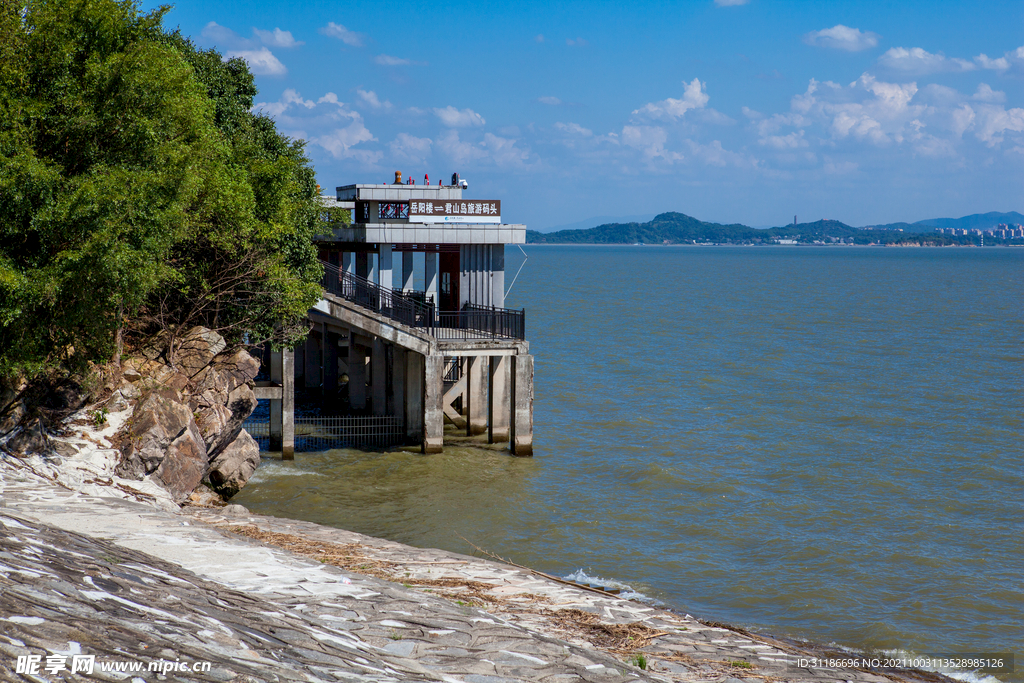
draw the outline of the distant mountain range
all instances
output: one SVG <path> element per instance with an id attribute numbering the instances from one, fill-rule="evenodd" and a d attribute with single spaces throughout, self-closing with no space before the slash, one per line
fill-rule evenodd
<path id="1" fill-rule="evenodd" d="M 544 233 L 527 230 L 527 242 L 538 244 L 689 244 L 696 243 L 769 244 L 782 240 L 803 243 L 851 243 L 856 244 L 926 242 L 930 244 L 972 243 L 972 237 L 946 235 L 935 232 L 936 228 L 988 229 L 1001 223 L 1024 224 L 1024 215 L 1016 212 L 977 214 L 957 219 L 945 218 L 931 219 L 911 224 L 899 223 L 856 228 L 835 220 L 826 220 L 762 229 L 736 224 L 727 225 L 705 222 L 675 211 L 656 215 L 652 220 L 645 222 L 609 223 L 589 228 L 573 228 Z"/>

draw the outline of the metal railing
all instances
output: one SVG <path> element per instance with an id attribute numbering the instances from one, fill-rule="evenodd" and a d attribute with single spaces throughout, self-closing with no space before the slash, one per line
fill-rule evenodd
<path id="1" fill-rule="evenodd" d="M 405 440 L 404 422 L 400 416 L 329 416 L 327 417 L 299 417 L 295 419 L 295 450 L 301 452 L 313 452 L 348 447 L 374 449 L 382 449 L 403 444 Z M 242 426 L 257 442 L 262 450 L 269 449 L 270 435 L 269 422 L 257 420 L 247 420 Z"/>
<path id="2" fill-rule="evenodd" d="M 430 329 L 434 327 L 436 316 L 433 300 L 419 292 L 411 292 L 407 294 L 389 289 L 325 262 L 323 285 L 325 290 L 338 296 L 410 327 Z"/>
<path id="3" fill-rule="evenodd" d="M 326 291 L 410 327 L 421 329 L 439 340 L 455 340 L 503 338 L 525 340 L 525 309 L 519 310 L 482 306 L 467 303 L 459 311 L 437 311 L 432 297 L 418 291 L 404 292 L 389 289 L 323 261 L 324 273 L 323 286 Z"/>

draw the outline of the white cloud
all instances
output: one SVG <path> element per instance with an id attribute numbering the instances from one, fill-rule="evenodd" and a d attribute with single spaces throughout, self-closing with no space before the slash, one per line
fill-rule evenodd
<path id="1" fill-rule="evenodd" d="M 1006 96 L 1005 92 L 993 90 L 987 83 L 980 83 L 971 99 L 978 101 L 992 103 L 1002 103 L 1006 101 Z"/>
<path id="2" fill-rule="evenodd" d="M 481 126 L 485 124 L 485 119 L 479 114 L 468 108 L 459 110 L 452 106 L 449 106 L 443 109 L 437 108 L 432 110 L 445 126 L 453 127 Z"/>
<path id="3" fill-rule="evenodd" d="M 566 39 L 566 46 L 581 46 L 579 47 L 588 46 L 589 42 L 582 38 L 578 37 L 575 39 Z"/>
<path id="4" fill-rule="evenodd" d="M 336 94 L 332 92 L 327 92 L 326 94 L 317 100 L 317 104 L 325 103 L 334 104 L 340 107 L 344 106 L 343 102 L 339 101 Z"/>
<path id="5" fill-rule="evenodd" d="M 523 167 L 529 156 L 527 151 L 516 147 L 517 140 L 498 136 L 490 133 L 485 133 L 482 144 L 497 166 L 506 168 L 511 167 Z"/>
<path id="6" fill-rule="evenodd" d="M 589 137 L 593 135 L 593 132 L 589 129 L 583 127 L 576 123 L 570 123 L 566 124 L 561 122 L 558 122 L 553 125 L 556 129 L 569 134 L 582 136 L 585 137 Z"/>
<path id="7" fill-rule="evenodd" d="M 542 96 L 537 99 L 537 102 L 548 105 L 555 106 L 562 104 L 561 100 L 559 98 L 551 96 Z"/>
<path id="8" fill-rule="evenodd" d="M 641 115 L 649 118 L 675 120 L 683 116 L 688 110 L 703 108 L 709 100 L 709 96 L 704 91 L 706 85 L 695 78 L 689 83 L 684 82 L 684 94 L 682 99 L 669 98 L 660 102 L 647 104 L 643 107 L 633 111 L 633 115 Z"/>
<path id="9" fill-rule="evenodd" d="M 362 89 L 357 89 L 357 94 L 362 102 L 375 109 L 390 109 L 393 105 L 388 101 L 384 101 L 382 102 L 374 91 L 366 91 Z"/>
<path id="10" fill-rule="evenodd" d="M 449 158 L 457 164 L 462 165 L 474 161 L 479 161 L 485 157 L 486 153 L 481 147 L 470 142 L 461 140 L 457 130 L 449 130 L 436 140 L 437 147 L 443 151 Z"/>
<path id="11" fill-rule="evenodd" d="M 309 100 L 304 100 L 296 90 L 286 88 L 278 102 L 270 103 L 257 103 L 252 109 L 261 111 L 265 114 L 274 117 L 280 116 L 293 105 L 303 106 L 307 109 L 313 109 L 317 104 Z M 327 94 L 333 97 L 333 92 Z M 322 103 L 325 98 L 321 98 Z"/>
<path id="12" fill-rule="evenodd" d="M 852 28 L 838 23 L 835 27 L 807 33 L 803 38 L 804 42 L 809 45 L 843 50 L 852 52 L 859 51 L 875 47 L 878 43 L 879 35 L 869 31 L 866 32 L 856 28 Z"/>
<path id="13" fill-rule="evenodd" d="M 957 58 L 947 58 L 941 53 L 930 53 L 919 47 L 911 48 L 896 47 L 888 49 L 878 60 L 879 65 L 893 70 L 911 74 L 927 74 L 945 72 L 961 72 L 973 70 L 977 68 L 973 63 Z"/>
<path id="14" fill-rule="evenodd" d="M 715 0 L 715 4 L 718 6 L 738 6 L 748 4 L 750 0 Z"/>
<path id="15" fill-rule="evenodd" d="M 1024 132 L 1024 109 L 1018 108 L 1009 109 L 996 105 L 985 104 L 976 106 L 976 118 L 974 122 L 975 137 L 991 148 L 1001 145 L 1007 132 Z"/>
<path id="16" fill-rule="evenodd" d="M 253 46 L 251 42 L 243 38 L 229 28 L 220 25 L 215 22 L 211 21 L 202 30 L 200 34 L 203 38 L 218 44 L 241 48 Z"/>
<path id="17" fill-rule="evenodd" d="M 974 60 L 981 68 L 995 70 L 1005 70 L 1010 67 L 1010 63 L 1006 56 L 995 59 L 991 59 L 983 53 L 974 58 Z"/>
<path id="18" fill-rule="evenodd" d="M 804 139 L 804 130 L 792 132 L 785 136 L 775 135 L 771 135 L 760 138 L 758 143 L 768 147 L 781 150 L 786 149 L 795 149 L 809 146 L 808 141 Z"/>
<path id="19" fill-rule="evenodd" d="M 630 147 L 640 150 L 648 161 L 652 161 L 659 156 L 670 162 L 682 160 L 682 155 L 667 151 L 665 147 L 667 140 L 667 133 L 662 127 L 656 126 L 626 126 L 622 127 L 621 142 Z"/>
<path id="20" fill-rule="evenodd" d="M 926 105 L 910 104 L 918 90 L 916 83 L 890 83 L 878 81 L 870 74 L 864 74 L 846 89 L 832 82 L 820 83 L 812 79 L 805 93 L 793 98 L 792 107 L 795 111 L 808 119 L 817 120 L 829 129 L 834 140 L 852 139 L 880 146 L 903 142 L 916 128 L 910 125 L 927 111 Z"/>
<path id="21" fill-rule="evenodd" d="M 290 31 L 284 31 L 277 27 L 272 31 L 267 31 L 253 28 L 253 32 L 260 40 L 263 44 L 274 47 L 289 48 L 297 47 L 303 45 L 304 41 L 296 41 Z"/>
<path id="22" fill-rule="evenodd" d="M 381 152 L 362 149 L 353 149 L 354 146 L 363 142 L 368 142 L 377 140 L 365 126 L 360 117 L 353 119 L 347 127 L 337 128 L 321 136 L 312 138 L 311 142 L 327 150 L 336 159 L 352 158 L 367 164 L 374 164 L 383 156 Z"/>
<path id="23" fill-rule="evenodd" d="M 344 26 L 330 21 L 326 26 L 319 29 L 319 32 L 324 35 L 342 40 L 344 44 L 354 47 L 363 47 L 363 38 L 361 34 L 351 31 Z"/>
<path id="24" fill-rule="evenodd" d="M 534 41 L 538 43 L 543 43 L 545 42 L 545 38 L 543 34 L 537 34 L 539 35 L 535 36 Z"/>
<path id="25" fill-rule="evenodd" d="M 393 156 L 399 159 L 417 162 L 423 162 L 430 154 L 433 141 L 428 138 L 420 138 L 404 133 L 399 133 L 393 141 L 388 144 L 389 148 Z"/>
<path id="26" fill-rule="evenodd" d="M 385 54 L 377 55 L 374 60 L 376 64 L 387 66 L 400 66 L 413 64 L 411 60 L 392 56 Z"/>
<path id="27" fill-rule="evenodd" d="M 225 59 L 232 58 L 241 58 L 247 62 L 252 73 L 258 75 L 281 76 L 285 75 L 287 71 L 286 67 L 277 59 L 269 49 L 263 47 L 256 50 L 234 50 L 225 52 Z"/>

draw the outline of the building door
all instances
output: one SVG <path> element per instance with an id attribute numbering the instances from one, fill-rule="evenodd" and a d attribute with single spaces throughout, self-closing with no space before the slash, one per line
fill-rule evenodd
<path id="1" fill-rule="evenodd" d="M 439 311 L 456 311 L 460 309 L 460 294 L 459 290 L 460 272 L 460 254 L 456 252 L 440 252 L 439 257 Z"/>

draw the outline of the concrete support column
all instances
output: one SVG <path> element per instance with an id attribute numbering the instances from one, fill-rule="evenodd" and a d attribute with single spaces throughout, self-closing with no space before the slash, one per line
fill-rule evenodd
<path id="1" fill-rule="evenodd" d="M 294 371 L 295 365 L 294 350 L 285 348 L 282 352 L 282 440 L 281 452 L 283 460 L 294 460 L 295 424 L 295 382 Z"/>
<path id="2" fill-rule="evenodd" d="M 270 368 L 270 381 L 282 387 L 282 399 L 270 399 L 270 450 L 281 450 L 283 460 L 294 460 L 294 351 L 290 349 L 271 351 Z"/>
<path id="3" fill-rule="evenodd" d="M 512 385 L 510 379 L 511 356 L 495 356 L 489 358 L 490 382 L 490 390 L 488 394 L 489 406 L 488 443 L 501 443 L 509 440 L 512 398 L 511 393 Z"/>
<path id="4" fill-rule="evenodd" d="M 323 399 L 332 401 L 336 398 L 339 386 L 338 349 L 338 334 L 329 330 L 325 324 L 324 329 L 323 358 Z"/>
<path id="5" fill-rule="evenodd" d="M 405 419 L 405 395 L 406 373 L 405 368 L 407 352 L 398 346 L 394 346 L 392 350 L 391 403 L 388 414 Z"/>
<path id="6" fill-rule="evenodd" d="M 269 451 L 282 451 L 283 433 L 283 399 L 270 399 L 269 444 Z M 283 372 L 283 358 L 280 350 L 271 350 L 269 356 L 270 365 L 269 372 L 269 379 L 274 384 L 281 384 Z"/>
<path id="7" fill-rule="evenodd" d="M 376 281 L 382 288 L 393 289 L 393 253 L 391 244 L 380 244 L 378 248 L 378 269 Z"/>
<path id="8" fill-rule="evenodd" d="M 424 437 L 424 356 L 415 352 L 408 351 L 405 358 L 405 424 L 406 434 L 411 442 L 423 441 Z"/>
<path id="9" fill-rule="evenodd" d="M 438 265 L 439 254 L 435 252 L 425 252 L 424 281 L 424 288 L 427 295 L 433 301 L 435 308 L 439 305 L 438 294 Z"/>
<path id="10" fill-rule="evenodd" d="M 534 362 L 533 355 L 511 355 L 512 365 L 512 419 L 510 439 L 510 449 L 516 456 L 533 456 L 533 397 Z"/>
<path id="11" fill-rule="evenodd" d="M 414 252 L 400 252 L 402 276 L 401 287 L 402 291 L 410 291 L 414 289 Z"/>
<path id="12" fill-rule="evenodd" d="M 382 416 L 386 414 L 387 378 L 386 355 L 384 342 L 378 338 L 374 338 L 371 354 L 371 367 L 370 372 L 371 376 L 372 402 L 371 406 L 373 415 Z"/>
<path id="13" fill-rule="evenodd" d="M 489 405 L 488 390 L 489 380 L 488 357 L 480 356 L 471 356 L 466 358 L 465 369 L 467 373 L 467 388 L 464 397 L 464 408 L 467 421 L 467 435 L 474 435 L 481 434 L 487 431 L 488 423 L 488 409 Z"/>
<path id="14" fill-rule="evenodd" d="M 304 386 L 307 388 L 313 388 L 322 386 L 322 369 L 321 361 L 322 330 L 323 326 L 320 324 L 321 332 L 318 334 L 315 328 L 306 339 L 304 347 L 304 360 L 305 364 L 304 373 Z"/>
<path id="15" fill-rule="evenodd" d="M 504 252 L 506 246 L 502 244 L 490 245 L 491 253 L 491 305 L 501 308 L 505 306 L 504 300 L 505 282 L 505 257 Z"/>
<path id="16" fill-rule="evenodd" d="M 443 394 L 444 356 L 433 354 L 424 357 L 424 404 L 423 417 L 424 423 L 422 447 L 423 453 L 440 453 L 443 448 L 443 408 L 442 404 Z"/>
<path id="17" fill-rule="evenodd" d="M 350 334 L 349 357 L 349 375 L 350 379 L 348 385 L 350 405 L 353 410 L 363 410 L 366 406 L 366 366 L 365 362 L 366 354 L 364 348 L 355 343 L 355 334 Z"/>

